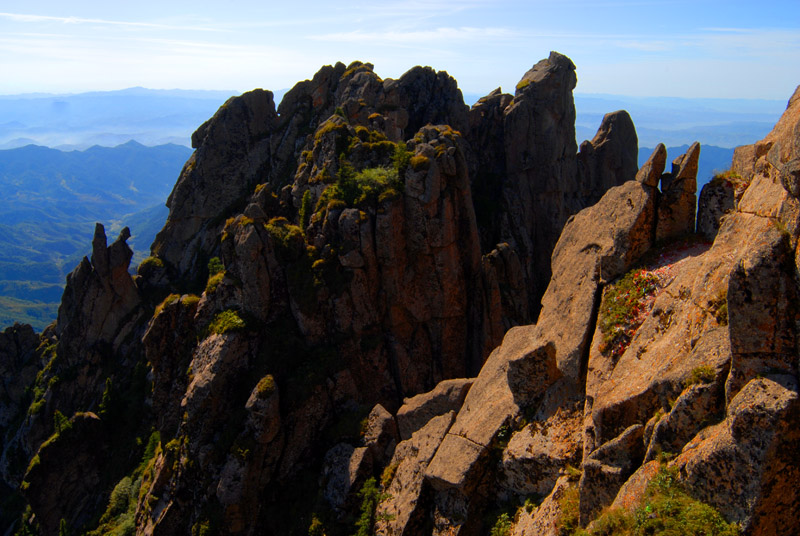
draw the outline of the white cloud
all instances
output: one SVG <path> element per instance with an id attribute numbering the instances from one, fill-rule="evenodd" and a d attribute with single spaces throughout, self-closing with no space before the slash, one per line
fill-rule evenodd
<path id="1" fill-rule="evenodd" d="M 73 25 L 83 24 L 130 27 L 133 28 L 142 28 L 162 30 L 185 30 L 211 32 L 219 32 L 225 30 L 204 26 L 191 26 L 173 25 L 145 22 L 120 21 L 100 19 L 75 17 L 63 17 L 39 15 L 12 13 L 0 12 L 0 18 L 4 18 L 12 21 L 26 23 L 41 23 L 52 22 Z"/>
<path id="2" fill-rule="evenodd" d="M 419 45 L 429 42 L 440 44 L 457 41 L 472 41 L 478 39 L 495 39 L 512 38 L 519 35 L 515 32 L 505 28 L 443 27 L 429 30 L 391 30 L 380 32 L 366 32 L 359 30 L 306 36 L 309 40 L 342 42 L 375 45 L 384 43 L 396 45 L 397 44 Z"/>

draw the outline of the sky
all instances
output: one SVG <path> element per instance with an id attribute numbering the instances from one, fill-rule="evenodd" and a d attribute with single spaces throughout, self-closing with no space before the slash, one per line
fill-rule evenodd
<path id="1" fill-rule="evenodd" d="M 397 78 L 414 65 L 428 65 L 454 75 L 464 93 L 485 94 L 499 86 L 509 93 L 531 66 L 554 50 L 570 57 L 577 66 L 578 84 L 575 92 L 643 96 L 787 99 L 800 82 L 800 0 L 729 1 L 681 0 L 611 0 L 485 1 L 481 0 L 293 1 L 139 0 L 135 2 L 56 0 L 0 1 L 0 95 L 34 92 L 69 93 L 132 87 L 230 90 L 238 93 L 258 87 L 279 91 L 311 77 L 323 65 L 356 60 L 372 63 L 381 78 Z"/>

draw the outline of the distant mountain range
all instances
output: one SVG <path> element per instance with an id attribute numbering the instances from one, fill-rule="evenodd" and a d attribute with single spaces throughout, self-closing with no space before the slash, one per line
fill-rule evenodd
<path id="1" fill-rule="evenodd" d="M 172 143 L 188 146 L 192 132 L 215 112 L 234 92 L 221 91 L 155 90 L 140 88 L 132 88 L 118 91 L 85 93 L 72 95 L 44 95 L 40 94 L 7 96 L 0 96 L 0 149 L 8 149 L 34 144 L 62 149 L 85 149 L 93 145 L 114 146 L 133 140 L 151 146 Z"/>
<path id="2" fill-rule="evenodd" d="M 29 322 L 39 330 L 54 318 L 66 275 L 89 249 L 95 220 L 104 222 L 111 235 L 127 224 L 132 230 L 131 244 L 137 254 L 134 263 L 146 256 L 153 238 L 167 217 L 164 203 L 190 151 L 190 134 L 217 111 L 233 92 L 133 89 L 66 95 L 32 94 L 0 97 L 0 150 L 0 168 L 0 327 L 14 320 Z M 647 98 L 575 94 L 577 143 L 593 137 L 605 113 L 625 108 L 634 120 L 639 140 L 639 164 L 643 163 L 659 141 L 669 146 L 670 160 L 686 150 L 689 144 L 699 140 L 702 146 L 698 176 L 698 191 L 715 171 L 729 168 L 734 147 L 763 138 L 786 106 L 784 101 L 753 100 Z M 472 105 L 481 95 L 465 93 L 465 102 Z M 273 91 L 279 103 L 286 89 Z"/>
<path id="3" fill-rule="evenodd" d="M 158 90 L 131 88 L 125 90 L 64 95 L 30 94 L 0 97 L 0 150 L 34 144 L 63 149 L 84 149 L 94 145 L 115 146 L 132 139 L 145 145 L 172 143 L 189 146 L 192 132 L 210 117 L 235 91 Z M 605 113 L 623 109 L 630 113 L 636 126 L 640 146 L 653 147 L 658 143 L 677 146 L 698 141 L 702 144 L 729 148 L 755 142 L 766 134 L 786 107 L 786 101 L 747 99 L 697 99 L 576 94 L 574 98 L 577 112 L 576 135 L 578 142 L 593 137 Z M 464 101 L 470 106 L 483 95 L 464 92 Z M 287 89 L 273 90 L 275 102 L 279 103 Z"/>
<path id="4" fill-rule="evenodd" d="M 605 113 L 621 109 L 628 111 L 635 124 L 640 147 L 655 147 L 659 142 L 669 146 L 689 145 L 695 141 L 705 145 L 729 148 L 753 143 L 766 135 L 786 108 L 786 101 L 778 100 L 734 99 L 698 99 L 647 97 L 630 97 L 610 95 L 586 95 L 576 94 L 574 98 L 577 113 L 576 126 L 576 136 L 579 141 L 593 137 Z"/>
<path id="5" fill-rule="evenodd" d="M 90 250 L 95 221 L 104 223 L 109 234 L 115 234 L 125 225 L 129 226 L 133 235 L 129 242 L 135 253 L 135 262 L 145 257 L 156 233 L 163 226 L 167 213 L 164 203 L 184 163 L 191 153 L 189 148 L 175 144 L 150 147 L 132 141 L 114 148 L 93 147 L 84 151 L 65 152 L 44 147 L 30 146 L 0 152 L 0 327 L 17 320 L 27 322 L 40 330 L 54 319 L 66 276 Z"/>

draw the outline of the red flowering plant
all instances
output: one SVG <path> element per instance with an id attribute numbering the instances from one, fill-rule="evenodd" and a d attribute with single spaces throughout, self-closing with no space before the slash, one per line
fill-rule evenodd
<path id="1" fill-rule="evenodd" d="M 611 351 L 611 355 L 616 358 L 622 355 L 629 345 L 635 332 L 644 320 L 649 309 L 646 302 L 655 294 L 659 281 L 657 276 L 642 268 L 638 268 L 629 272 L 614 283 L 606 287 L 600 308 L 599 321 L 600 329 L 603 335 L 600 345 L 600 351 L 604 353 Z"/>
<path id="2" fill-rule="evenodd" d="M 672 242 L 650 252 L 643 266 L 635 268 L 619 279 L 606 287 L 600 307 L 598 321 L 602 337 L 599 348 L 603 354 L 610 352 L 613 358 L 618 359 L 629 346 L 636 331 L 648 315 L 658 294 L 674 280 L 684 263 L 690 258 L 705 253 L 711 245 L 695 234 Z"/>

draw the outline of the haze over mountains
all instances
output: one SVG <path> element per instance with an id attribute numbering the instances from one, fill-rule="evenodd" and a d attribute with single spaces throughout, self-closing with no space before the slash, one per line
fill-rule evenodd
<path id="1" fill-rule="evenodd" d="M 148 254 L 151 242 L 166 219 L 165 201 L 184 161 L 188 158 L 191 134 L 235 92 L 223 91 L 129 89 L 68 95 L 33 94 L 0 96 L 0 149 L 0 211 L 0 327 L 19 319 L 41 329 L 54 319 L 66 276 L 89 250 L 95 221 L 103 222 L 112 234 L 127 224 L 133 233 L 134 265 Z M 575 95 L 577 142 L 592 138 L 607 111 L 626 108 L 634 121 L 639 141 L 639 165 L 643 164 L 657 142 L 665 142 L 671 159 L 684 152 L 695 139 L 703 145 L 698 169 L 698 189 L 710 179 L 713 171 L 728 168 L 735 147 L 763 138 L 785 108 L 785 102 L 774 100 L 643 98 L 608 95 Z M 465 103 L 473 104 L 482 95 L 464 93 Z M 286 90 L 275 90 L 275 102 L 280 102 Z"/>
<path id="2" fill-rule="evenodd" d="M 84 93 L 71 95 L 31 94 L 0 96 L 0 150 L 34 144 L 63 149 L 84 149 L 93 145 L 116 146 L 132 139 L 144 145 L 174 143 L 188 146 L 191 133 L 218 109 L 235 91 L 161 90 L 131 88 L 117 91 Z M 691 99 L 681 98 L 575 94 L 577 142 L 593 137 L 604 114 L 610 110 L 623 109 L 628 111 L 636 126 L 640 147 L 654 147 L 658 142 L 670 146 L 678 146 L 698 140 L 703 144 L 729 148 L 750 143 L 765 136 L 787 105 L 784 100 L 726 99 Z M 470 105 L 484 95 L 464 92 L 464 101 Z M 280 102 L 286 89 L 273 90 L 275 102 Z"/>
<path id="3" fill-rule="evenodd" d="M 96 145 L 112 147 L 133 140 L 148 146 L 172 143 L 188 146 L 190 134 L 235 92 L 221 91 L 162 90 L 130 88 L 118 91 L 84 93 L 72 95 L 31 94 L 0 96 L 0 149 L 8 149 L 34 144 L 67 150 L 83 149 Z"/>
<path id="4" fill-rule="evenodd" d="M 132 228 L 136 262 L 148 254 L 150 244 L 166 218 L 167 211 L 164 202 L 180 169 L 191 152 L 186 146 L 171 144 L 149 148 L 131 141 L 113 148 L 95 146 L 87 150 L 66 152 L 33 145 L 0 152 L 0 326 L 23 320 L 40 330 L 55 318 L 66 276 L 89 251 L 95 222 L 101 221 L 114 233 L 126 225 Z"/>

